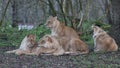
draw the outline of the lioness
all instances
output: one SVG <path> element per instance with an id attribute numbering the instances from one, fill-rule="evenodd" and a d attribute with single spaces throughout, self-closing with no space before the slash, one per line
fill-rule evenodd
<path id="1" fill-rule="evenodd" d="M 82 48 L 82 47 L 86 47 L 87 48 L 83 48 L 83 49 L 87 49 L 87 50 L 84 51 L 89 51 L 88 50 L 88 48 L 86 45 L 83 45 L 84 41 L 83 43 L 83 40 L 81 45 L 81 40 L 80 40 L 78 35 L 76 31 L 73 29 L 67 26 L 66 27 L 63 23 L 59 23 L 61 22 L 56 18 L 58 17 L 54 17 L 50 16 L 47 20 L 45 26 L 50 29 L 51 29 L 51 34 L 52 36 L 57 37 L 61 45 L 66 52 L 69 51 L 71 52 L 71 53 L 75 53 L 76 50 L 76 53 L 78 49 L 82 49 Z M 70 51 L 70 50 L 75 51 L 73 52 Z M 80 44 L 75 44 L 78 43 Z M 81 48 L 77 48 L 78 47 L 79 47 Z M 89 52 L 85 52 L 87 53 Z M 75 48 L 72 48 L 73 47 Z"/>
<path id="2" fill-rule="evenodd" d="M 104 52 L 113 51 L 117 51 L 118 49 L 118 47 L 114 39 L 107 34 L 104 30 L 97 26 L 93 25 L 92 26 L 94 33 L 93 32 L 94 45 L 94 52 Z"/>
<path id="3" fill-rule="evenodd" d="M 64 53 L 64 48 L 63 50 L 62 46 L 60 46 L 59 42 L 55 39 L 57 38 L 55 38 L 50 35 L 45 35 L 38 43 L 38 47 L 37 47 L 35 52 L 31 53 L 28 54 L 30 55 L 34 55 L 47 54 L 58 56 L 59 55 L 63 55 Z"/>
<path id="4" fill-rule="evenodd" d="M 5 52 L 7 53 L 14 53 L 18 55 L 29 53 L 37 47 L 35 40 L 35 36 L 31 34 L 30 34 L 26 36 L 25 37 L 22 41 L 20 46 L 19 49 L 14 50 L 10 51 Z"/>

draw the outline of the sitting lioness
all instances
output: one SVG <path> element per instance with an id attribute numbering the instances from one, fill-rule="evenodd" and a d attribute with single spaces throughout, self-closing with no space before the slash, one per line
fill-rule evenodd
<path id="1" fill-rule="evenodd" d="M 93 25 L 92 26 L 94 33 L 93 32 L 94 45 L 94 52 L 103 52 L 116 51 L 118 50 L 118 46 L 113 38 L 108 35 L 104 30 L 97 26 Z"/>
<path id="2" fill-rule="evenodd" d="M 86 54 L 90 51 L 89 50 L 87 46 L 83 41 L 79 39 L 79 37 L 77 33 L 74 29 L 67 26 L 66 26 L 57 19 L 57 17 L 50 16 L 47 20 L 45 25 L 46 25 L 47 28 L 51 29 L 51 35 L 55 37 L 59 40 L 60 44 L 63 48 L 65 51 L 66 52 L 72 53 L 76 53 L 83 52 L 80 54 Z"/>

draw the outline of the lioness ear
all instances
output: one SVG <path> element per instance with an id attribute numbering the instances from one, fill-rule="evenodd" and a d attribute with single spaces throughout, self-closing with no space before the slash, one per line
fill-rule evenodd
<path id="1" fill-rule="evenodd" d="M 52 43 L 52 39 L 49 37 L 47 37 L 47 40 Z"/>
<path id="2" fill-rule="evenodd" d="M 30 34 L 26 36 L 28 37 L 26 38 L 31 38 L 29 39 L 34 40 L 35 39 L 35 35 L 31 34 Z"/>
<path id="3" fill-rule="evenodd" d="M 53 18 L 53 16 L 49 16 L 48 18 Z"/>
<path id="4" fill-rule="evenodd" d="M 27 39 L 30 35 L 29 33 L 27 36 Z"/>
<path id="5" fill-rule="evenodd" d="M 90 27 L 94 28 L 95 26 L 95 24 L 91 24 L 93 25 Z"/>
<path id="6" fill-rule="evenodd" d="M 99 31 L 97 30 L 101 31 L 100 30 L 98 26 L 94 26 L 94 28 L 92 28 L 96 31 Z"/>
<path id="7" fill-rule="evenodd" d="M 57 16 L 55 16 L 54 19 L 57 19 Z"/>

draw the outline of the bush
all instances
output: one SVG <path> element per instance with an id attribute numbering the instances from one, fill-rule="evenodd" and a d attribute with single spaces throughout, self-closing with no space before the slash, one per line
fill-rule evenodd
<path id="1" fill-rule="evenodd" d="M 6 26 L 8 27 L 1 27 L 0 32 L 0 41 L 3 41 L 1 42 L 0 42 L 0 46 L 12 46 L 10 45 L 14 46 L 18 46 L 24 37 L 28 34 L 32 34 L 36 35 L 37 42 L 43 35 L 51 33 L 50 32 L 50 30 L 47 30 L 43 25 L 36 28 L 31 29 L 33 30 L 22 29 L 24 30 L 18 30 L 18 28 L 14 28 L 10 27 Z"/>

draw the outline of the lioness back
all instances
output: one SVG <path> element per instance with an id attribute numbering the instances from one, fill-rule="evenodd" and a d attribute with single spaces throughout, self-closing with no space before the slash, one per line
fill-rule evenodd
<path id="1" fill-rule="evenodd" d="M 78 38 L 79 40 L 79 37 L 76 31 L 72 28 L 66 26 L 65 29 L 65 36 L 67 36 L 71 38 Z"/>

